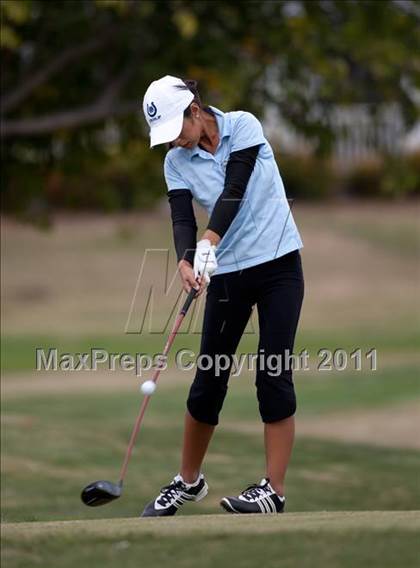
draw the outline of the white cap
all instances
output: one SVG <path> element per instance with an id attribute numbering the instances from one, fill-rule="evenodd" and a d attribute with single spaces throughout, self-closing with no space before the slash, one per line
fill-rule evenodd
<path id="1" fill-rule="evenodd" d="M 150 147 L 173 141 L 179 136 L 183 125 L 184 111 L 194 99 L 194 95 L 190 90 L 185 88 L 186 84 L 181 79 L 168 75 L 151 83 L 148 88 L 144 96 L 143 103 L 143 111 L 150 128 Z M 182 85 L 184 89 L 180 89 Z"/>

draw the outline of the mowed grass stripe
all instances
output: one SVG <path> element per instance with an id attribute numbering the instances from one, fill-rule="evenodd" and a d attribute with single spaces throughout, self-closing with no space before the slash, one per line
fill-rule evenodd
<path id="1" fill-rule="evenodd" d="M 128 518 L 118 519 L 107 519 L 21 523 L 2 524 L 2 538 L 13 540 L 28 540 L 61 536 L 83 538 L 97 537 L 113 539 L 145 534 L 179 536 L 184 537 L 187 533 L 202 534 L 270 533 L 303 531 L 316 532 L 320 531 L 337 532 L 345 532 L 350 530 L 387 531 L 394 529 L 415 532 L 420 531 L 420 511 L 341 511 L 337 512 L 289 513 L 282 515 L 230 515 L 226 514 L 181 516 L 177 517 L 153 519 Z"/>

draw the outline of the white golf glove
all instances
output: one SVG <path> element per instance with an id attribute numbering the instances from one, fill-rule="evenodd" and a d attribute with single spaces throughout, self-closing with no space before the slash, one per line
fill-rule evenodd
<path id="1" fill-rule="evenodd" d="M 211 244 L 210 240 L 204 239 L 197 243 L 194 259 L 194 269 L 195 279 L 199 276 L 203 278 L 204 282 L 208 285 L 210 281 L 211 276 L 218 267 L 215 252 L 216 246 Z"/>

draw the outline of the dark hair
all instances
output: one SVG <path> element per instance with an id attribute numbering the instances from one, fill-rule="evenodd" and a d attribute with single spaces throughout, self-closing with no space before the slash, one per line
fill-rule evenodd
<path id="1" fill-rule="evenodd" d="M 182 90 L 189 90 L 193 93 L 194 97 L 193 102 L 192 100 L 190 104 L 184 111 L 184 117 L 191 117 L 191 110 L 190 105 L 194 102 L 201 108 L 203 109 L 200 95 L 198 89 L 198 82 L 193 79 L 183 79 L 185 86 L 180 85 L 176 87 Z"/>
<path id="2" fill-rule="evenodd" d="M 182 90 L 189 90 L 193 93 L 194 97 L 190 104 L 184 111 L 184 118 L 191 118 L 192 114 L 191 109 L 191 104 L 196 103 L 203 111 L 213 115 L 214 114 L 211 108 L 207 105 L 203 105 L 201 99 L 198 89 L 198 81 L 191 79 L 186 79 L 182 78 L 184 84 L 175 87 Z M 174 146 L 168 142 L 167 147 L 168 150 Z"/>

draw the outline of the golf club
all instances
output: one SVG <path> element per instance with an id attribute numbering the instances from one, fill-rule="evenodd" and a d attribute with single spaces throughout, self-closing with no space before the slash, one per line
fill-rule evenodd
<path id="1" fill-rule="evenodd" d="M 151 395 L 145 395 L 133 428 L 121 470 L 118 483 L 103 480 L 92 482 L 84 488 L 81 494 L 81 498 L 84 504 L 91 507 L 104 505 L 120 497 L 122 493 L 123 484 L 133 447 Z M 162 354 L 166 356 L 174 340 L 178 330 L 191 304 L 198 291 L 192 287 L 182 308 L 178 314 Z M 161 369 L 160 365 L 155 371 L 151 380 L 156 383 L 160 374 Z"/>

